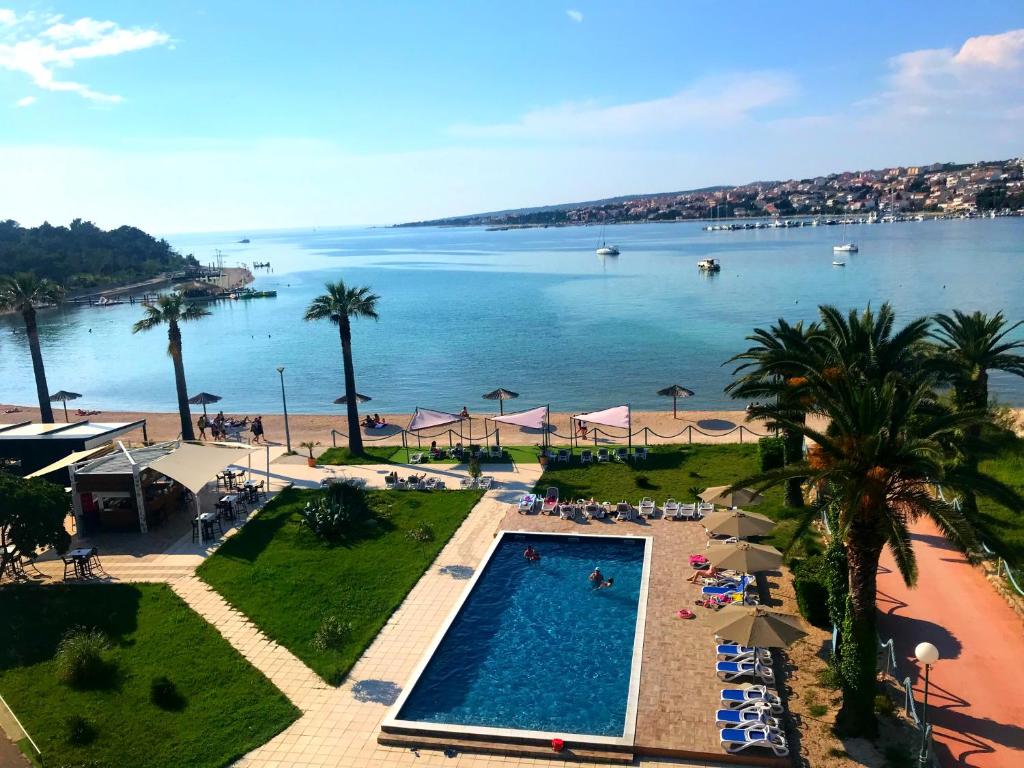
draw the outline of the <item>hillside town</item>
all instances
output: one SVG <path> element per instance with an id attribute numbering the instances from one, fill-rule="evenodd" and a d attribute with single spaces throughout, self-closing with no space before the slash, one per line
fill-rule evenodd
<path id="1" fill-rule="evenodd" d="M 473 215 L 416 223 L 423 225 L 486 225 L 495 227 L 577 225 L 599 223 L 808 216 L 852 215 L 876 218 L 918 215 L 967 216 L 1019 213 L 1024 207 L 1024 158 L 968 164 L 938 163 L 925 166 L 892 167 L 879 170 L 850 171 L 811 178 L 754 182 L 739 186 L 722 186 L 687 192 L 666 193 L 532 209 Z"/>

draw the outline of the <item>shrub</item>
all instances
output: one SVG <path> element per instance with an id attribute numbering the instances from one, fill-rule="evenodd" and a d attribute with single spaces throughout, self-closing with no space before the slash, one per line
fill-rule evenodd
<path id="1" fill-rule="evenodd" d="M 68 744 L 75 746 L 85 746 L 91 744 L 95 739 L 97 735 L 96 729 L 88 720 L 78 715 L 72 715 L 65 719 L 65 739 Z"/>
<path id="2" fill-rule="evenodd" d="M 365 491 L 348 483 L 333 483 L 319 497 L 309 502 L 301 512 L 304 524 L 318 537 L 330 541 L 334 541 L 342 538 L 355 526 L 366 521 L 370 517 L 370 513 Z"/>
<path id="3" fill-rule="evenodd" d="M 55 657 L 58 681 L 74 687 L 84 689 L 103 687 L 110 682 L 112 667 L 103 659 L 103 652 L 109 648 L 109 643 L 106 637 L 100 630 L 75 627 L 68 631 L 59 643 Z"/>
<path id="4" fill-rule="evenodd" d="M 828 593 L 824 559 L 820 554 L 793 563 L 794 587 L 800 612 L 808 622 L 815 626 L 828 629 L 832 627 L 828 607 Z"/>
<path id="5" fill-rule="evenodd" d="M 150 701 L 158 708 L 169 711 L 181 711 L 185 706 L 186 702 L 184 697 L 178 690 L 173 682 L 167 676 L 158 676 L 151 681 L 150 688 Z"/>
<path id="6" fill-rule="evenodd" d="M 479 455 L 475 455 L 470 458 L 468 465 L 468 472 L 469 476 L 475 479 L 480 477 L 482 473 L 481 464 Z"/>
<path id="7" fill-rule="evenodd" d="M 874 707 L 876 714 L 880 715 L 891 716 L 895 714 L 896 708 L 891 698 L 886 693 L 880 693 L 875 696 L 875 702 Z"/>
<path id="8" fill-rule="evenodd" d="M 813 704 L 808 706 L 808 711 L 811 716 L 816 718 L 820 718 L 826 715 L 828 711 L 828 705 L 817 703 L 819 704 Z"/>
<path id="9" fill-rule="evenodd" d="M 780 437 L 763 437 L 758 440 L 758 451 L 761 471 L 763 472 L 784 466 L 785 460 L 785 445 L 784 440 Z"/>
<path id="10" fill-rule="evenodd" d="M 329 650 L 339 650 L 351 635 L 353 630 L 353 623 L 344 621 L 336 615 L 329 615 L 324 617 L 312 640 L 312 645 L 315 650 L 322 652 Z"/>
<path id="11" fill-rule="evenodd" d="M 818 674 L 818 681 L 821 686 L 827 689 L 834 690 L 838 690 L 842 685 L 842 680 L 839 671 L 830 665 L 822 669 Z"/>
<path id="12" fill-rule="evenodd" d="M 407 531 L 407 537 L 419 543 L 426 543 L 434 540 L 434 531 L 428 524 L 421 524 Z"/>

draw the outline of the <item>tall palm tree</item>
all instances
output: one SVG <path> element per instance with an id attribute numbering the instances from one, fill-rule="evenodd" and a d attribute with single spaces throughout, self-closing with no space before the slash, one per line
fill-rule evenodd
<path id="1" fill-rule="evenodd" d="M 133 325 L 133 333 L 148 331 L 163 325 L 167 325 L 168 339 L 168 354 L 173 362 L 182 440 L 195 440 L 188 400 L 186 381 L 183 361 L 180 323 L 198 320 L 210 314 L 208 310 L 196 304 L 189 304 L 181 293 L 174 292 L 159 295 L 154 303 L 144 305 L 145 316 Z"/>
<path id="2" fill-rule="evenodd" d="M 342 352 L 347 410 L 349 449 L 353 454 L 362 454 L 363 447 L 358 414 L 357 397 L 352 352 L 351 319 L 360 317 L 378 319 L 376 305 L 380 297 L 372 293 L 369 287 L 347 287 L 342 279 L 325 285 L 326 293 L 315 298 L 307 308 L 304 319 L 308 321 L 328 320 L 338 326 Z"/>
<path id="3" fill-rule="evenodd" d="M 755 399 L 774 398 L 778 411 L 788 414 L 794 420 L 803 422 L 806 418 L 809 404 L 799 391 L 803 368 L 801 361 L 807 357 L 810 346 L 822 340 L 817 323 L 804 326 L 803 321 L 792 324 L 781 318 L 768 329 L 757 328 L 747 338 L 753 345 L 726 363 L 740 362 L 733 374 L 742 376 L 726 387 L 726 392 L 738 399 Z M 801 461 L 803 457 L 803 436 L 794 430 L 781 429 L 784 446 L 784 463 L 788 465 Z M 786 481 L 785 502 L 790 507 L 803 507 L 802 478 L 793 477 Z M 763 415 L 761 407 L 753 407 L 752 415 Z M 769 421 L 767 426 L 774 428 L 778 426 Z"/>
<path id="4" fill-rule="evenodd" d="M 62 287 L 47 279 L 41 279 L 30 273 L 20 273 L 13 276 L 0 276 L 0 310 L 10 310 L 18 312 L 22 315 L 26 328 L 37 391 L 41 419 L 45 424 L 54 422 L 39 339 L 36 317 L 36 307 L 41 304 L 57 303 L 63 299 L 64 291 Z"/>
<path id="5" fill-rule="evenodd" d="M 1017 351 L 1024 351 L 1024 340 L 1007 340 L 1007 336 L 1023 324 L 1019 322 L 1009 325 L 1001 311 L 992 316 L 979 311 L 969 314 L 954 309 L 953 314 L 938 314 L 934 319 L 939 328 L 931 334 L 937 343 L 939 353 L 934 362 L 952 386 L 955 407 L 987 411 L 989 407 L 989 370 L 998 370 L 1024 377 L 1024 356 Z M 967 431 L 964 448 L 966 461 L 974 468 L 979 460 L 981 428 L 977 424 Z M 966 492 L 961 499 L 966 514 L 972 517 L 978 508 L 974 493 Z"/>

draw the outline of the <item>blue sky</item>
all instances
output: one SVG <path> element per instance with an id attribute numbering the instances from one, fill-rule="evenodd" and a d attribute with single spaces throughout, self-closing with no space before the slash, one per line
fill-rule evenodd
<path id="1" fill-rule="evenodd" d="M 1024 2 L 731 3 L 663 2 L 388 2 L 14 2 L 0 2 L 0 205 L 0 216 L 30 224 L 86 217 L 108 227 L 130 222 L 156 232 L 379 223 L 615 195 L 817 174 L 852 168 L 1024 155 Z"/>

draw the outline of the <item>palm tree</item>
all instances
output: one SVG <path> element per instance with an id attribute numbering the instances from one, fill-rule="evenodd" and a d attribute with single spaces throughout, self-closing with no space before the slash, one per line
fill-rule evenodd
<path id="1" fill-rule="evenodd" d="M 62 287 L 47 279 L 41 279 L 30 273 L 21 273 L 16 275 L 0 277 L 0 310 L 10 310 L 18 312 L 22 315 L 26 328 L 35 379 L 42 423 L 50 423 L 54 422 L 39 339 L 36 317 L 36 307 L 41 304 L 56 303 L 63 299 L 64 291 Z"/>
<path id="2" fill-rule="evenodd" d="M 178 292 L 159 295 L 154 303 L 145 305 L 145 316 L 133 325 L 133 333 L 152 330 L 163 325 L 167 325 L 169 342 L 168 353 L 173 362 L 179 414 L 181 425 L 181 435 L 183 440 L 195 440 L 188 400 L 186 381 L 182 353 L 182 343 L 179 323 L 197 320 L 210 314 L 208 310 L 196 304 L 187 304 L 184 296 Z"/>
<path id="3" fill-rule="evenodd" d="M 326 293 L 315 298 L 308 307 L 304 317 L 305 321 L 329 320 L 338 326 L 342 352 L 347 410 L 349 449 L 353 454 L 362 454 L 363 448 L 358 413 L 357 394 L 352 354 L 351 319 L 360 317 L 378 319 L 376 304 L 380 297 L 372 293 L 369 287 L 347 287 L 342 279 L 334 283 L 329 282 L 325 284 Z"/>
<path id="4" fill-rule="evenodd" d="M 937 342 L 939 354 L 936 358 L 936 365 L 953 387 L 953 397 L 956 407 L 986 411 L 989 407 L 988 372 L 994 369 L 1024 377 L 1024 356 L 1016 352 L 1024 349 L 1024 341 L 1010 341 L 1005 338 L 1023 323 L 1008 325 L 1001 310 L 991 317 L 979 311 L 969 314 L 955 309 L 952 315 L 940 314 L 934 317 L 939 329 L 931 334 Z M 967 430 L 964 448 L 966 462 L 976 469 L 979 458 L 981 430 L 979 425 Z M 978 507 L 974 493 L 966 492 L 961 499 L 966 514 L 972 518 Z"/>
<path id="5" fill-rule="evenodd" d="M 876 574 L 881 551 L 888 545 L 904 579 L 912 586 L 917 573 L 908 524 L 924 515 L 933 518 L 948 537 L 968 548 L 974 545 L 973 529 L 960 510 L 937 499 L 930 491 L 932 483 L 942 483 L 957 492 L 976 491 L 1018 510 L 1024 501 L 1013 491 L 961 461 L 959 433 L 986 420 L 986 412 L 976 409 L 953 410 L 940 402 L 933 389 L 939 380 L 935 369 L 924 362 L 923 346 L 929 323 L 918 318 L 894 334 L 892 308 L 885 306 L 877 314 L 870 310 L 845 317 L 828 306 L 820 308 L 823 341 L 811 344 L 787 363 L 797 375 L 799 395 L 805 400 L 807 411 L 825 416 L 827 427 L 817 430 L 779 400 L 762 408 L 765 416 L 783 430 L 790 430 L 815 443 L 806 463 L 787 466 L 738 481 L 735 486 L 769 487 L 803 476 L 815 487 L 830 489 L 829 504 L 837 519 L 835 535 L 842 541 L 847 563 L 849 594 L 840 633 L 839 669 L 845 695 L 840 721 L 848 733 L 872 735 L 876 726 L 873 709 L 876 666 Z"/>
<path id="6" fill-rule="evenodd" d="M 739 399 L 755 399 L 774 398 L 778 410 L 801 422 L 806 419 L 809 403 L 799 394 L 799 384 L 803 369 L 801 362 L 808 354 L 809 346 L 820 341 L 820 330 L 815 322 L 805 327 L 802 321 L 792 325 L 782 318 L 767 330 L 758 328 L 746 339 L 754 344 L 744 352 L 733 357 L 727 363 L 740 362 L 733 375 L 743 375 L 726 387 L 726 392 Z M 803 436 L 795 431 L 782 428 L 784 448 L 784 462 L 787 466 L 803 459 Z M 785 501 L 788 507 L 803 507 L 802 477 L 793 477 L 786 481 Z M 752 415 L 762 415 L 760 407 L 750 408 Z M 778 426 L 769 421 L 768 426 L 772 428 Z"/>

